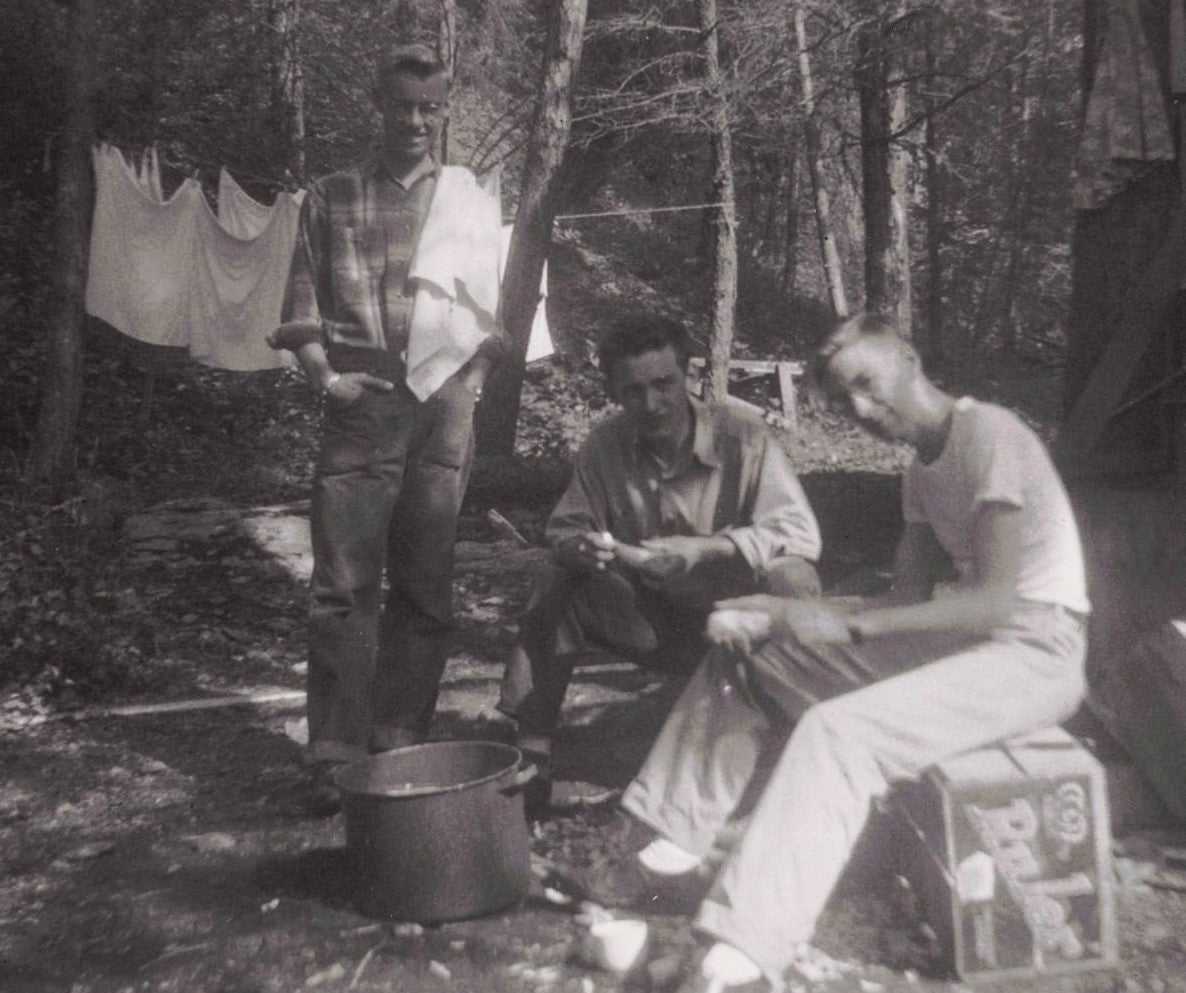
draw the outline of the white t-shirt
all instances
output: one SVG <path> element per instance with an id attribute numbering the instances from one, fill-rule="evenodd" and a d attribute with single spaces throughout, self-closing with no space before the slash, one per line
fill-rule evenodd
<path id="1" fill-rule="evenodd" d="M 975 578 L 972 543 L 975 514 L 983 503 L 998 502 L 1019 508 L 1022 515 L 1022 547 L 1016 593 L 1021 599 L 1058 604 L 1082 613 L 1090 611 L 1082 552 L 1077 528 L 1067 493 L 1041 441 L 1019 418 L 1003 408 L 966 397 L 956 401 L 949 435 L 939 456 L 930 465 L 916 459 L 903 478 L 903 511 L 906 522 L 928 524 L 952 559 L 962 584 Z"/>

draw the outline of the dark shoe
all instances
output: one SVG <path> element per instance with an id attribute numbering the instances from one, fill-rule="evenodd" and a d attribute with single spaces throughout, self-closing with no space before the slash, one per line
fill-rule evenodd
<path id="1" fill-rule="evenodd" d="M 308 804 L 310 812 L 315 816 L 330 818 L 341 810 L 342 794 L 333 777 L 334 772 L 341 767 L 341 763 L 319 763 L 313 767 Z"/>

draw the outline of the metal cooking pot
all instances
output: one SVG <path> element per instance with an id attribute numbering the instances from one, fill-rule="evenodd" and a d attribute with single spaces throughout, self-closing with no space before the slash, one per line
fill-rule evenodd
<path id="1" fill-rule="evenodd" d="M 348 854 L 354 873 L 356 903 L 362 913 L 386 919 L 432 923 L 475 917 L 505 909 L 522 899 L 530 889 L 530 851 L 522 791 L 535 770 L 523 764 L 523 754 L 509 745 L 484 741 L 446 741 L 410 746 L 374 755 L 340 769 L 334 777 L 342 792 Z"/>

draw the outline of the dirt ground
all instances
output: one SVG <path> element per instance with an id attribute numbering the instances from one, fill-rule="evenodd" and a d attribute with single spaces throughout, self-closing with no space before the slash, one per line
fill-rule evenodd
<path id="1" fill-rule="evenodd" d="M 588 993 L 620 988 L 622 982 L 590 966 L 579 954 L 585 926 L 537 886 L 522 905 L 495 916 L 422 930 L 367 919 L 353 908 L 341 818 L 317 819 L 306 815 L 299 757 L 299 702 L 127 715 L 95 711 L 44 714 L 35 700 L 12 699 L 0 716 L 3 780 L 0 786 L 0 990 L 11 993 L 165 990 L 194 993 L 315 990 Z M 299 552 L 278 556 L 262 547 L 258 531 L 215 525 L 202 535 L 178 527 L 141 548 L 136 584 L 166 622 L 152 630 L 152 671 L 134 696 L 110 704 L 172 701 L 303 687 L 303 561 Z M 487 738 L 503 734 L 490 708 L 536 551 L 519 549 L 470 520 L 456 589 L 460 623 L 434 737 Z M 935 959 L 919 921 L 903 912 L 875 839 L 839 889 L 820 927 L 818 944 L 847 968 L 835 979 L 797 984 L 803 989 L 872 992 L 962 990 Z M 1050 993 L 1135 993 L 1186 990 L 1186 895 L 1158 875 L 1149 836 L 1133 835 L 1118 843 L 1117 888 L 1123 966 L 1114 971 L 1006 983 L 1001 988 Z M 675 688 L 664 680 L 604 658 L 581 669 L 569 701 L 558 774 L 601 796 L 623 787 L 644 756 Z M 568 807 L 535 831 L 532 850 L 541 859 L 578 867 L 604 855 L 603 829 L 613 816 L 612 792 L 606 801 Z M 652 954 L 687 963 L 694 942 L 685 918 L 652 916 Z"/>

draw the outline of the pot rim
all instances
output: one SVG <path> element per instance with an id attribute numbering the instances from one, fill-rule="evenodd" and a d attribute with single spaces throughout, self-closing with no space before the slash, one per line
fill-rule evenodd
<path id="1" fill-rule="evenodd" d="M 478 739 L 451 739 L 410 745 L 375 753 L 364 758 L 348 763 L 333 772 L 331 778 L 343 793 L 344 798 L 400 799 L 440 795 L 462 791 L 497 781 L 523 765 L 525 755 L 517 748 L 503 742 Z M 428 784 L 412 786 L 406 788 L 374 789 L 361 789 L 347 781 L 352 772 L 365 767 L 376 759 L 398 753 L 447 749 L 456 750 L 460 747 L 471 747 L 475 746 L 504 752 L 509 760 L 505 766 L 483 777 L 450 784 Z"/>

